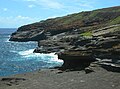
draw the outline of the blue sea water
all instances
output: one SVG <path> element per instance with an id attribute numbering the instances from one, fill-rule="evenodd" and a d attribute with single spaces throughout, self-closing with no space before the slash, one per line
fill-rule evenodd
<path id="1" fill-rule="evenodd" d="M 57 55 L 54 55 L 54 53 L 49 54 L 45 54 L 33 53 L 35 47 L 36 49 L 37 45 L 37 42 L 10 42 L 9 40 L 10 34 L 16 30 L 17 29 L 0 29 L 0 76 L 7 76 L 15 74 L 19 74 L 33 71 L 43 68 L 48 68 L 62 65 L 63 62 L 60 59 L 59 61 Z"/>

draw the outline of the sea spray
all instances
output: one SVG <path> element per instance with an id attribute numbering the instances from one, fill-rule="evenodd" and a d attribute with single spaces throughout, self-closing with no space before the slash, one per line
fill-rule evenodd
<path id="1" fill-rule="evenodd" d="M 29 49 L 29 50 L 21 51 L 19 52 L 19 55 L 22 55 L 23 57 L 25 57 L 25 58 L 32 58 L 32 57 L 37 58 L 38 60 L 36 61 L 42 60 L 46 62 L 51 63 L 51 62 L 63 62 L 63 61 L 58 59 L 58 56 L 55 53 L 44 54 L 44 53 L 33 53 L 34 49 Z M 39 58 L 39 59 L 38 58 Z"/>
<path id="2" fill-rule="evenodd" d="M 58 56 L 53 53 L 47 54 L 33 53 L 34 49 L 37 47 L 37 42 L 14 42 L 9 41 L 9 38 L 10 34 L 1 34 L 0 37 L 0 76 L 6 76 L 14 74 L 19 74 L 28 72 L 35 71 L 42 68 L 48 68 L 57 66 L 61 66 L 63 62 L 61 61 L 63 60 L 58 60 Z"/>

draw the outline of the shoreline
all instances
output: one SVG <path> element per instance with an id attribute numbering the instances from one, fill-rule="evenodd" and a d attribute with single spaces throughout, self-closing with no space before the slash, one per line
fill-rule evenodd
<path id="1" fill-rule="evenodd" d="M 119 19 L 120 13 L 119 8 L 120 10 L 120 6 L 116 7 L 106 8 L 96 10 L 78 13 L 56 18 L 44 20 L 37 23 L 30 24 L 19 27 L 17 31 L 11 34 L 10 41 L 24 42 L 31 41 L 37 41 L 38 43 L 38 47 L 33 51 L 36 53 L 51 53 L 56 52 L 57 56 L 58 54 L 58 59 L 62 59 L 64 63 L 61 67 L 62 68 L 55 69 L 57 68 L 51 69 L 42 69 L 38 71 L 29 73 L 15 75 L 8 77 L 4 77 L 0 79 L 0 89 L 120 89 L 120 34 L 120 23 Z"/>
<path id="2" fill-rule="evenodd" d="M 120 74 L 116 72 L 112 72 L 108 71 L 97 65 L 94 65 L 93 70 L 94 68 L 94 72 L 93 72 L 86 74 L 84 70 L 68 71 L 63 71 L 56 69 L 43 69 L 33 72 L 26 73 L 22 74 L 20 74 L 4 77 L 0 77 L 0 89 L 120 89 Z"/>

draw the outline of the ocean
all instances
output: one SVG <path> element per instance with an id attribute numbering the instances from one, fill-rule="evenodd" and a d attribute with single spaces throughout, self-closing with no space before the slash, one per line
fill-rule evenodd
<path id="1" fill-rule="evenodd" d="M 53 53 L 47 54 L 33 53 L 34 50 L 37 46 L 37 42 L 13 42 L 9 41 L 10 35 L 13 32 L 17 30 L 15 29 L 0 29 L 0 76 L 9 76 L 11 75 L 24 73 L 29 72 L 35 71 L 40 69 L 49 68 L 57 66 L 60 66 L 64 63 L 60 60 L 58 60 L 58 56 Z"/>

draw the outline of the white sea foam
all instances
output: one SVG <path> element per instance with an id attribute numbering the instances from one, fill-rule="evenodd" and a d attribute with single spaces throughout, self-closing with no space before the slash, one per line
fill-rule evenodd
<path id="1" fill-rule="evenodd" d="M 28 55 L 33 54 L 34 49 L 30 49 L 25 51 L 20 51 L 19 54 L 23 56 L 27 56 Z"/>
<path id="2" fill-rule="evenodd" d="M 5 36 L 6 40 L 5 38 L 5 42 L 11 42 L 9 41 L 10 35 L 7 36 Z"/>
<path id="3" fill-rule="evenodd" d="M 5 43 L 6 42 L 10 42 L 9 39 L 10 38 L 6 39 Z"/>
<path id="4" fill-rule="evenodd" d="M 55 55 L 55 53 L 46 54 L 40 53 L 33 53 L 34 49 L 30 49 L 25 51 L 20 51 L 19 54 L 20 55 L 26 58 L 36 58 L 36 61 L 40 61 L 41 60 L 49 63 L 54 62 L 64 62 L 61 60 L 59 60 L 57 55 Z"/>

